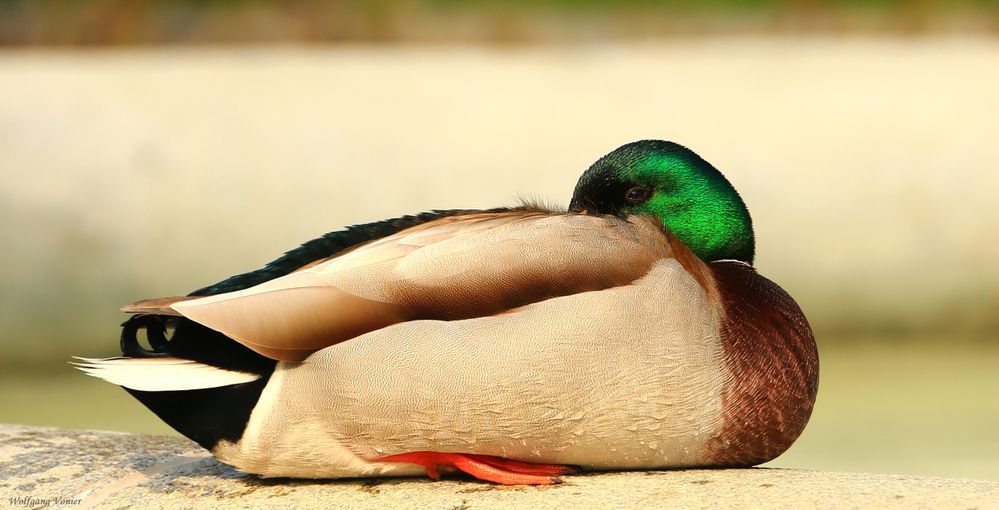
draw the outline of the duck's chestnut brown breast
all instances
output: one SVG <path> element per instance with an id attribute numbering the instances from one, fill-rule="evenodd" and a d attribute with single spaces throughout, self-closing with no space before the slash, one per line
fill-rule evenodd
<path id="1" fill-rule="evenodd" d="M 721 432 L 707 444 L 710 463 L 720 466 L 749 466 L 769 461 L 786 451 L 802 432 L 812 412 L 818 388 L 818 355 L 813 333 L 802 311 L 792 298 L 776 284 L 758 274 L 754 268 L 744 263 L 724 261 L 710 264 L 723 310 L 721 328 L 721 334 L 725 363 L 731 374 L 722 395 L 723 425 Z"/>

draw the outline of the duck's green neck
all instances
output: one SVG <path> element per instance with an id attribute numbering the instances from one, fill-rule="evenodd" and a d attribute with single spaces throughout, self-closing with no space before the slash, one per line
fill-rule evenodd
<path id="1" fill-rule="evenodd" d="M 748 210 L 735 190 L 719 171 L 702 160 L 698 161 L 667 155 L 656 154 L 645 158 L 632 168 L 625 170 L 625 175 L 631 174 L 638 181 L 648 181 L 663 177 L 667 183 L 663 192 L 656 193 L 646 202 L 631 209 L 637 213 L 657 216 L 703 260 L 737 259 L 751 263 L 754 255 L 754 235 Z"/>
<path id="2" fill-rule="evenodd" d="M 755 243 L 751 219 L 748 210 L 736 191 L 718 170 L 690 150 L 677 144 L 653 140 L 628 144 L 607 155 L 592 166 L 579 181 L 573 203 L 577 209 L 593 207 L 596 212 L 618 214 L 642 214 L 656 216 L 703 261 L 732 259 L 753 263 Z M 633 200 L 637 197 L 630 192 L 637 188 L 648 189 L 648 197 L 643 200 Z"/>

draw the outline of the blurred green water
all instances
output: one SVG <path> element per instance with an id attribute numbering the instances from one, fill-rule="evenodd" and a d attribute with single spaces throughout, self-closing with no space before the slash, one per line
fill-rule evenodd
<path id="1" fill-rule="evenodd" d="M 993 389 L 999 387 L 999 346 L 986 344 L 977 345 L 944 336 L 909 340 L 873 338 L 820 348 L 821 361 L 819 395 L 812 419 L 798 442 L 772 465 L 843 471 L 862 471 L 959 477 L 999 479 L 999 401 Z"/>
<path id="2" fill-rule="evenodd" d="M 819 397 L 814 414 L 802 437 L 785 455 L 772 462 L 772 466 L 845 471 L 859 471 L 992 479 L 999 480 L 999 402 L 993 390 L 999 386 L 999 346 L 980 345 L 944 338 L 900 342 L 870 341 L 833 342 L 828 348 L 820 348 L 821 374 Z M 0 422 L 7 422 L 165 434 L 175 433 L 121 389 L 59 365 L 58 369 L 38 376 L 8 372 L 0 377 Z"/>

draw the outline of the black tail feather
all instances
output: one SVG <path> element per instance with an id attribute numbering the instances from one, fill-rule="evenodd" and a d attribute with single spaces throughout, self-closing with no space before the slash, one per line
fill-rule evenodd
<path id="1" fill-rule="evenodd" d="M 187 359 L 229 370 L 260 374 L 260 378 L 252 382 L 212 388 L 178 391 L 143 391 L 124 388 L 132 395 L 174 429 L 210 451 L 220 440 L 239 441 L 254 407 L 276 365 L 275 361 L 258 354 L 220 333 L 183 318 L 152 315 L 134 315 L 123 323 L 120 341 L 122 355 L 131 358 L 173 357 Z M 145 330 L 150 349 L 145 348 L 139 341 L 139 330 Z M 173 335 L 168 339 L 166 333 L 168 326 L 174 326 Z"/>
<path id="2" fill-rule="evenodd" d="M 120 347 L 123 356 L 134 358 L 142 358 L 165 357 L 169 356 L 168 345 L 165 334 L 165 323 L 162 317 L 154 315 L 134 315 L 121 324 Z M 138 332 L 141 328 L 145 330 L 152 350 L 145 349 L 138 341 Z"/>

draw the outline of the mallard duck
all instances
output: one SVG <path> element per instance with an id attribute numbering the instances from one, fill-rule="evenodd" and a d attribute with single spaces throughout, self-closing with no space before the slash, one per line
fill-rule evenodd
<path id="1" fill-rule="evenodd" d="M 576 469 L 607 470 L 749 466 L 775 459 L 796 440 L 809 418 L 817 392 L 818 360 L 813 335 L 803 313 L 787 293 L 753 269 L 754 235 L 749 212 L 735 189 L 718 170 L 690 150 L 669 141 L 641 141 L 622 146 L 597 161 L 580 177 L 567 212 L 529 206 L 480 210 L 441 210 L 350 227 L 305 243 L 257 271 L 238 275 L 185 296 L 141 301 L 122 308 L 133 316 L 122 325 L 120 358 L 79 360 L 82 371 L 123 387 L 168 424 L 238 470 L 270 477 L 320 478 L 428 475 L 457 470 L 497 483 L 544 484 Z M 144 329 L 148 348 L 137 340 Z"/>

